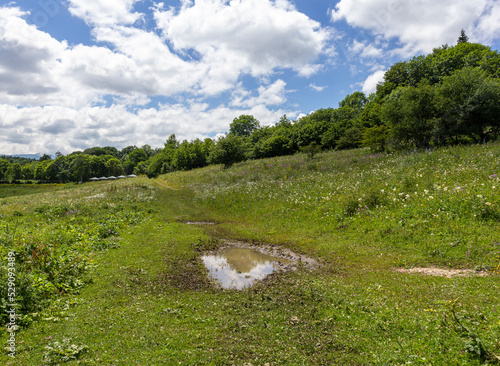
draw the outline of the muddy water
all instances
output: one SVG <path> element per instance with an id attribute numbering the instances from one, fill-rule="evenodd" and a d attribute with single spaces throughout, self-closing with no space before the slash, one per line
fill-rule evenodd
<path id="1" fill-rule="evenodd" d="M 268 275 L 275 271 L 284 264 L 293 263 L 290 260 L 265 254 L 253 249 L 236 247 L 234 248 L 227 248 L 216 254 L 203 256 L 202 259 L 212 278 L 218 281 L 223 288 L 243 289 L 245 287 L 251 286 L 255 281 L 264 279 Z"/>

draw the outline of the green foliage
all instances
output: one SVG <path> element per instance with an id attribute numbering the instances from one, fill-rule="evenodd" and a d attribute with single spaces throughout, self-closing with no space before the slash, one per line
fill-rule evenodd
<path id="1" fill-rule="evenodd" d="M 42 311 L 58 296 L 75 293 L 90 281 L 94 269 L 93 258 L 96 252 L 119 247 L 117 241 L 124 229 L 139 222 L 146 214 L 146 206 L 138 207 L 137 203 L 151 201 L 153 192 L 136 186 L 137 180 L 112 182 L 113 185 L 99 184 L 81 185 L 79 190 L 55 186 L 47 193 L 38 193 L 36 199 L 21 195 L 8 198 L 0 210 L 0 215 L 7 218 L 0 223 L 0 258 L 4 258 L 9 251 L 16 253 L 16 303 L 21 317 L 18 324 L 23 326 L 28 325 L 33 314 Z M 7 281 L 0 283 L 0 305 L 7 297 Z M 0 276 L 6 279 L 7 263 L 3 260 L 0 264 Z M 0 319 L 6 320 L 5 306 L 0 312 Z M 19 204 L 23 205 L 23 211 L 11 211 Z M 36 192 L 43 192 L 38 184 Z M 12 212 L 12 216 L 6 217 L 8 212 Z"/>
<path id="2" fill-rule="evenodd" d="M 7 176 L 7 172 L 10 166 L 10 162 L 4 159 L 0 159 L 0 180 L 2 180 L 6 178 Z"/>
<path id="3" fill-rule="evenodd" d="M 307 154 L 307 155 L 310 160 L 314 159 L 315 155 L 319 153 L 321 150 L 321 146 L 319 145 L 314 141 L 309 144 L 310 145 L 300 147 L 300 151 L 305 154 Z"/>
<path id="4" fill-rule="evenodd" d="M 384 125 L 378 125 L 380 126 L 375 126 L 365 129 L 363 133 L 362 145 L 370 148 L 374 152 L 381 152 L 385 151 L 390 132 L 388 127 Z"/>
<path id="5" fill-rule="evenodd" d="M 477 67 L 466 67 L 445 78 L 438 88 L 438 95 L 440 99 L 440 108 L 443 115 L 442 122 L 437 126 L 440 141 L 455 140 L 462 136 L 468 136 L 476 142 L 484 141 L 487 134 L 492 135 L 493 139 L 498 136 L 500 129 L 500 102 L 500 81 L 487 76 L 485 72 Z"/>
<path id="6" fill-rule="evenodd" d="M 249 137 L 252 133 L 252 132 L 260 127 L 260 122 L 251 115 L 242 115 L 239 117 L 234 119 L 230 126 L 229 133 L 236 136 Z"/>
<path id="7" fill-rule="evenodd" d="M 356 126 L 353 126 L 345 131 L 339 139 L 336 144 L 336 148 L 339 150 L 346 149 L 350 149 L 357 148 L 361 146 L 363 137 L 363 133 L 362 129 Z"/>
<path id="8" fill-rule="evenodd" d="M 115 158 L 112 158 L 105 162 L 105 167 L 107 170 L 108 174 L 114 176 L 118 176 L 123 175 L 124 171 L 122 163 L 119 159 Z"/>
<path id="9" fill-rule="evenodd" d="M 292 154 L 295 150 L 293 145 L 293 141 L 289 137 L 277 134 L 279 135 L 273 135 L 264 140 L 261 140 L 260 143 L 255 146 L 256 151 L 255 153 L 255 157 L 260 158 L 279 156 L 287 155 Z"/>
<path id="10" fill-rule="evenodd" d="M 241 136 L 230 134 L 226 136 L 219 138 L 216 143 L 212 148 L 209 155 L 208 160 L 211 164 L 223 164 L 227 168 L 235 163 L 245 160 L 245 155 L 244 142 Z"/>
<path id="11" fill-rule="evenodd" d="M 209 152 L 210 146 L 205 146 L 201 140 L 197 139 L 191 142 L 184 141 L 175 151 L 173 159 L 172 164 L 175 170 L 188 170 L 206 166 Z"/>
<path id="12" fill-rule="evenodd" d="M 439 120 L 436 103 L 436 89 L 427 83 L 421 83 L 416 87 L 407 87 L 395 89 L 386 100 L 382 108 L 382 114 L 385 120 L 390 127 L 391 136 L 404 147 L 409 148 L 414 147 L 419 148 L 428 147 L 432 139 L 432 130 Z"/>
<path id="13" fill-rule="evenodd" d="M 81 344 L 71 344 L 72 340 L 69 338 L 64 338 L 62 342 L 56 341 L 49 343 L 45 348 L 43 358 L 43 362 L 49 364 L 54 365 L 71 361 L 76 360 L 82 357 L 88 350 L 88 346 Z"/>
<path id="14" fill-rule="evenodd" d="M 462 28 L 461 33 L 457 41 L 457 44 L 464 43 L 468 42 L 469 38 L 466 34 L 465 30 L 463 29 Z"/>
<path id="15" fill-rule="evenodd" d="M 7 173 L 11 180 L 17 180 L 22 179 L 22 169 L 20 164 L 18 163 L 14 163 L 8 168 Z"/>

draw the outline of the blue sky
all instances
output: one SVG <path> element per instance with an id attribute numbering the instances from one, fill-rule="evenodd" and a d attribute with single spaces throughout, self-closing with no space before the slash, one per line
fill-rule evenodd
<path id="1" fill-rule="evenodd" d="M 345 96 L 355 91 L 372 92 L 389 66 L 398 61 L 429 52 L 446 43 L 455 44 L 461 29 L 465 29 L 471 41 L 483 43 L 497 50 L 500 43 L 500 2 L 496 0 L 410 0 L 294 0 L 103 0 L 25 0 L 0 3 L 0 154 L 72 152 L 94 146 L 112 146 L 122 148 L 130 145 L 160 147 L 172 132 L 181 140 L 218 136 L 227 131 L 232 120 L 242 114 L 252 114 L 264 125 L 275 124 L 283 114 L 294 120 L 319 108 L 336 107 Z"/>

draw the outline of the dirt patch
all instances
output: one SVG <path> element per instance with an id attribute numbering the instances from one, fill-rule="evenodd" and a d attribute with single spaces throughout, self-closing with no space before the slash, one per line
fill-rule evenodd
<path id="1" fill-rule="evenodd" d="M 417 267 L 408 269 L 402 268 L 398 268 L 394 270 L 401 273 L 416 273 L 433 276 L 447 277 L 449 278 L 458 276 L 462 277 L 469 276 L 487 276 L 489 272 L 483 271 L 478 271 L 470 269 L 445 269 L 434 267 Z"/>
<path id="2" fill-rule="evenodd" d="M 203 221 L 197 221 L 195 222 L 187 221 L 182 222 L 188 225 L 215 225 L 217 224 L 213 222 Z"/>
<path id="3" fill-rule="evenodd" d="M 173 261 L 168 261 L 166 270 L 161 272 L 154 281 L 150 284 L 152 288 L 153 293 L 162 292 L 168 287 L 183 290 L 201 290 L 209 288 L 211 285 L 209 280 L 206 275 L 206 271 L 203 265 L 198 258 L 192 258 L 182 263 L 180 263 Z"/>

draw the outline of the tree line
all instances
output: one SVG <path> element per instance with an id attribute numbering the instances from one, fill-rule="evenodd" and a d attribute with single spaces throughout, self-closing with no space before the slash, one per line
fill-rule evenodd
<path id="1" fill-rule="evenodd" d="M 294 121 L 284 116 L 272 126 L 263 126 L 252 115 L 242 115 L 234 119 L 230 125 L 229 132 L 217 139 L 178 141 L 173 134 L 166 141 L 163 148 L 154 150 L 147 145 L 140 148 L 131 146 L 119 151 L 112 147 L 94 147 L 84 151 L 28 163 L 11 163 L 0 159 L 0 179 L 32 179 L 44 181 L 85 181 L 92 177 L 126 174 L 145 174 L 151 177 L 178 170 L 188 170 L 212 164 L 222 164 L 226 167 L 247 159 L 257 159 L 292 154 L 301 151 L 312 154 L 322 150 L 337 150 L 368 147 L 374 152 L 428 148 L 457 144 L 480 143 L 497 140 L 500 134 L 500 54 L 489 47 L 470 42 L 463 31 L 456 46 L 444 45 L 431 53 L 393 64 L 386 72 L 383 81 L 377 85 L 377 91 L 368 96 L 361 92 L 355 92 L 345 97 L 336 108 L 320 109 Z"/>

